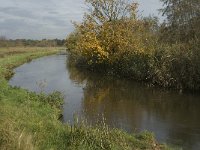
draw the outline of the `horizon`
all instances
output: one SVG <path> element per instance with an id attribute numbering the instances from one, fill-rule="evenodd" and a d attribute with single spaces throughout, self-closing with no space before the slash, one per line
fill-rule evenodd
<path id="1" fill-rule="evenodd" d="M 53 39 L 65 39 L 68 34 L 72 32 L 74 28 L 71 21 L 81 22 L 83 15 L 86 10 L 86 6 L 84 4 L 83 0 L 65 0 L 59 1 L 59 3 L 55 0 L 37 0 L 33 1 L 29 0 L 23 0 L 19 2 L 15 0 L 3 0 L 2 4 L 0 7 L 0 36 L 4 36 L 8 39 L 16 40 L 17 39 L 28 39 L 32 40 Z M 138 11 L 139 9 L 139 14 L 146 17 L 151 15 L 156 16 L 162 21 L 162 17 L 159 13 L 158 9 L 162 8 L 162 3 L 158 0 L 147 0 L 149 1 L 142 0 L 138 0 L 139 6 Z"/>

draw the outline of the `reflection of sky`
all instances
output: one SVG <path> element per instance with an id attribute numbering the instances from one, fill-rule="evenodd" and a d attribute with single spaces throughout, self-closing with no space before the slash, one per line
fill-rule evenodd
<path id="1" fill-rule="evenodd" d="M 66 57 L 65 55 L 61 56 L 50 56 L 41 58 L 34 60 L 30 63 L 25 64 L 15 69 L 15 76 L 10 80 L 10 84 L 15 86 L 19 86 L 23 88 L 28 89 L 32 91 L 39 92 L 46 91 L 44 92 L 49 93 L 55 91 L 60 91 L 66 98 L 64 107 L 69 105 L 68 104 L 70 103 L 70 107 L 67 107 L 67 112 L 65 108 L 64 113 L 71 118 L 67 118 L 66 121 L 71 120 L 73 120 L 73 115 L 74 113 L 78 113 L 78 109 L 76 109 L 81 107 L 81 98 L 83 97 L 82 86 L 78 85 L 71 80 L 69 78 L 69 73 L 66 69 Z"/>
<path id="2" fill-rule="evenodd" d="M 32 39 L 53 38 L 65 38 L 67 34 L 73 30 L 73 25 L 72 27 L 71 21 L 81 21 L 85 7 L 84 0 L 26 0 L 1 0 L 0 5 L 0 36 L 3 35 L 7 36 L 9 38 L 28 38 Z M 153 14 L 158 15 L 157 9 L 161 8 L 162 6 L 159 0 L 137 0 L 140 4 L 139 11 L 146 16 Z"/>
<path id="3" fill-rule="evenodd" d="M 43 89 L 47 92 L 58 91 L 62 92 L 65 97 L 64 112 L 64 121 L 73 121 L 73 114 L 75 113 L 83 117 L 88 119 L 88 122 L 93 122 L 97 120 L 101 120 L 102 116 L 106 118 L 105 122 L 111 126 L 124 129 L 129 132 L 147 130 L 154 132 L 157 138 L 161 141 L 183 145 L 189 149 L 196 149 L 200 148 L 200 123 L 199 119 L 200 111 L 200 106 L 199 95 L 185 94 L 179 94 L 175 92 L 163 91 L 159 89 L 150 88 L 144 85 L 129 81 L 117 80 L 106 80 L 101 76 L 89 73 L 80 72 L 66 64 L 66 56 L 62 55 L 55 55 L 37 59 L 29 63 L 23 65 L 15 70 L 15 76 L 10 80 L 10 84 L 22 87 L 30 90 L 39 92 L 41 90 L 36 82 L 41 82 L 45 81 L 46 87 Z"/>

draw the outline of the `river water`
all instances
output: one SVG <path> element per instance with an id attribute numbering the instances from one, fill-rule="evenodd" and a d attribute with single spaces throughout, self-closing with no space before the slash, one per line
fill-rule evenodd
<path id="1" fill-rule="evenodd" d="M 63 108 L 63 118 L 64 122 L 74 123 L 73 122 L 74 115 L 86 119 L 89 123 L 93 123 L 100 121 L 104 118 L 105 123 L 111 127 L 123 129 L 128 132 L 137 132 L 146 130 L 151 131 L 155 134 L 156 138 L 159 142 L 162 142 L 183 147 L 183 149 L 200 149 L 200 94 L 190 94 L 192 93 L 183 94 L 173 91 L 167 91 L 162 89 L 149 87 L 144 84 L 131 81 L 115 79 L 110 79 L 106 78 L 101 75 L 78 70 L 69 64 L 67 55 L 54 55 L 52 56 L 48 56 L 34 60 L 19 67 L 14 70 L 15 74 L 9 82 L 11 86 L 16 86 L 36 92 L 44 92 L 49 93 L 55 91 L 59 91 L 65 96 L 65 102 Z"/>

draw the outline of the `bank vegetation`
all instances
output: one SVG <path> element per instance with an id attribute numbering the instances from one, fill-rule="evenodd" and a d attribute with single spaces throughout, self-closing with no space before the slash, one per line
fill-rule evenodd
<path id="1" fill-rule="evenodd" d="M 168 88 L 173 88 L 181 90 L 191 90 L 195 91 L 200 89 L 200 25 L 200 2 L 197 0 L 161 0 L 163 3 L 163 7 L 160 11 L 166 19 L 160 24 L 158 17 L 143 17 L 138 15 L 138 5 L 135 1 L 121 0 L 86 0 L 86 4 L 88 5 L 88 9 L 81 23 L 74 23 L 75 29 L 67 38 L 66 45 L 69 52 L 76 62 L 76 66 L 83 67 L 90 70 L 114 76 L 148 82 L 152 85 L 162 86 Z"/>
<path id="2" fill-rule="evenodd" d="M 79 121 L 76 119 L 74 125 L 64 124 L 59 119 L 62 112 L 63 97 L 58 91 L 48 95 L 41 93 L 35 93 L 16 87 L 9 87 L 8 80 L 13 74 L 13 68 L 30 61 L 35 58 L 52 54 L 59 52 L 60 48 L 16 48 L 0 48 L 0 121 L 0 150 L 38 150 L 53 149 L 66 150 L 70 149 L 74 150 L 81 149 L 79 150 L 107 149 L 105 150 L 114 149 L 131 149 L 146 149 L 151 150 L 168 149 L 167 146 L 157 143 L 152 133 L 146 131 L 140 134 L 134 134 L 136 133 L 129 134 L 118 129 L 112 129 L 103 123 L 92 126 L 89 125 L 83 121 Z"/>

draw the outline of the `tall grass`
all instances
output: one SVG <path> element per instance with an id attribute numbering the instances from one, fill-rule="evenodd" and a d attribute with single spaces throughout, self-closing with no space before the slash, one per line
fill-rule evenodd
<path id="1" fill-rule="evenodd" d="M 152 82 L 159 85 L 166 87 L 170 87 L 183 90 L 200 90 L 200 60 L 199 41 L 193 41 L 189 44 L 181 44 L 163 45 L 159 46 L 157 49 L 154 57 L 155 59 L 153 66 L 154 72 L 153 70 L 153 75 Z"/>

